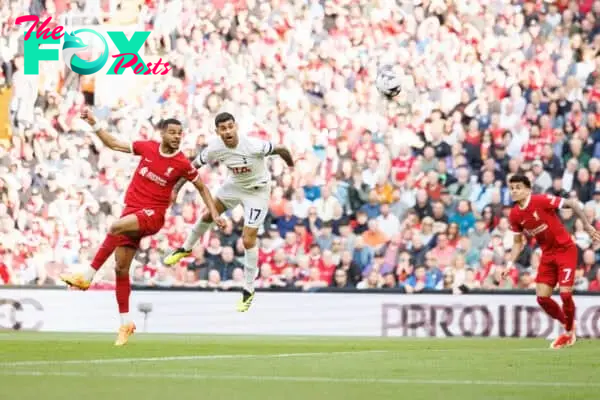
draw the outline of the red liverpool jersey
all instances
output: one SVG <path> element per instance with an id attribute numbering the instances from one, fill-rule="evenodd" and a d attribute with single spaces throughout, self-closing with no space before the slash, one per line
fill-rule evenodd
<path id="1" fill-rule="evenodd" d="M 530 195 L 530 197 L 523 208 L 516 204 L 512 209 L 509 218 L 511 228 L 514 232 L 523 233 L 530 238 L 535 237 L 536 241 L 540 246 L 543 251 L 550 251 L 566 247 L 574 244 L 569 233 L 565 228 L 556 212 L 563 204 L 563 199 L 552 195 L 540 194 Z"/>
<path id="2" fill-rule="evenodd" d="M 125 204 L 130 207 L 139 208 L 150 208 L 165 209 L 169 207 L 172 189 L 181 177 L 194 182 L 199 176 L 198 171 L 193 167 L 188 159 L 179 151 L 173 154 L 162 154 L 160 150 L 160 144 L 153 141 L 134 141 L 132 145 L 132 153 L 141 157 L 128 188 L 125 198 Z"/>

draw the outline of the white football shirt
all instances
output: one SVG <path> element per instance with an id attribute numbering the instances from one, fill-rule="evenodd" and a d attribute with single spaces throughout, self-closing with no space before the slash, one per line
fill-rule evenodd
<path id="1" fill-rule="evenodd" d="M 242 188 L 249 189 L 256 187 L 266 186 L 271 181 L 271 176 L 266 164 L 265 157 L 271 154 L 274 148 L 273 143 L 256 138 L 240 135 L 238 144 L 236 148 L 228 148 L 219 136 L 210 139 L 206 148 L 200 153 L 196 159 L 197 164 L 202 165 L 210 164 L 217 162 L 225 165 L 229 171 L 229 175 L 228 180 Z"/>

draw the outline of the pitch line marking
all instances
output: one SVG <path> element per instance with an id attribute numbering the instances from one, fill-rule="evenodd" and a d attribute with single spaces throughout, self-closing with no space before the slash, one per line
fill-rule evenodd
<path id="1" fill-rule="evenodd" d="M 226 354 L 206 355 L 184 356 L 155 357 L 135 358 L 115 358 L 82 360 L 41 360 L 25 361 L 1 362 L 0 367 L 4 366 L 9 367 L 45 365 L 101 364 L 109 364 L 147 362 L 191 361 L 196 360 L 240 359 L 258 359 L 304 357 L 334 356 L 387 353 L 387 350 L 366 350 L 364 351 L 319 352 L 289 353 L 267 354 Z"/>
<path id="2" fill-rule="evenodd" d="M 341 378 L 306 376 L 302 377 L 296 376 L 271 376 L 249 375 L 219 375 L 180 373 L 167 373 L 163 374 L 151 373 L 109 373 L 109 374 L 94 372 L 87 373 L 81 372 L 45 371 L 22 371 L 0 370 L 0 375 L 10 376 L 53 377 L 62 377 L 119 378 L 144 379 L 197 380 L 237 380 L 269 382 L 330 383 L 366 384 L 388 384 L 392 385 L 423 384 L 458 386 L 463 385 L 494 386 L 548 387 L 600 387 L 600 383 L 594 382 L 551 382 L 517 381 L 473 380 L 449 379 L 369 378 Z"/>
<path id="3" fill-rule="evenodd" d="M 111 364 L 145 362 L 158 362 L 181 361 L 233 359 L 264 359 L 275 358 L 298 357 L 317 357 L 322 356 L 374 354 L 393 353 L 392 351 L 386 350 L 366 350 L 364 351 L 318 352 L 292 353 L 266 354 L 225 354 L 182 356 L 154 357 L 138 358 L 116 358 L 81 360 L 35 360 L 4 362 L 0 362 L 0 367 L 6 367 L 55 365 L 100 364 Z M 510 351 L 527 352 L 544 352 L 554 350 L 544 347 L 538 348 L 530 348 L 510 349 Z M 428 352 L 449 352 L 464 351 L 464 349 L 427 349 Z M 413 350 L 408 348 L 405 352 Z M 471 351 L 481 349 L 471 349 Z M 490 351 L 485 349 L 481 350 Z"/>

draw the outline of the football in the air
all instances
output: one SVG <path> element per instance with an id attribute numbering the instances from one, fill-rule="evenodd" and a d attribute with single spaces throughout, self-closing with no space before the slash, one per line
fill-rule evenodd
<path id="1" fill-rule="evenodd" d="M 379 92 L 385 96 L 391 98 L 396 96 L 402 91 L 401 79 L 400 75 L 394 70 L 393 66 L 389 65 L 382 65 L 378 70 L 376 79 L 375 84 Z"/>

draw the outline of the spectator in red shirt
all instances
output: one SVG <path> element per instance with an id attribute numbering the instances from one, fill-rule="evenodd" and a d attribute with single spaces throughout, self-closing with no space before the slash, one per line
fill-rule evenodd
<path id="1" fill-rule="evenodd" d="M 271 265 L 267 264 L 262 264 L 260 267 L 260 278 L 256 281 L 255 286 L 257 288 L 266 288 L 285 287 L 286 283 L 280 279 L 280 274 L 274 274 L 271 268 Z"/>
<path id="2" fill-rule="evenodd" d="M 9 285 L 15 283 L 17 282 L 13 282 L 13 277 L 12 268 L 4 262 L 0 262 L 0 283 L 4 284 L 5 285 Z"/>
<path id="3" fill-rule="evenodd" d="M 405 145 L 399 146 L 398 156 L 392 160 L 391 168 L 391 176 L 393 181 L 396 185 L 400 185 L 406 178 L 409 174 L 413 167 L 415 159 L 411 152 L 410 148 Z"/>
<path id="4" fill-rule="evenodd" d="M 337 266 L 334 261 L 330 250 L 324 250 L 322 257 L 322 261 L 319 268 L 321 280 L 325 281 L 328 285 L 332 282 L 334 271 L 336 270 Z"/>
<path id="5" fill-rule="evenodd" d="M 595 279 L 590 282 L 588 288 L 589 291 L 598 292 L 600 291 L 600 269 L 599 269 L 596 274 L 596 275 Z"/>
<path id="6" fill-rule="evenodd" d="M 313 242 L 313 236 L 307 228 L 305 221 L 299 220 L 296 225 L 294 229 L 294 233 L 296 234 L 296 238 L 298 247 L 298 251 L 302 254 L 308 253 Z"/>
<path id="7" fill-rule="evenodd" d="M 143 272 L 146 278 L 154 278 L 159 269 L 162 264 L 161 260 L 160 255 L 157 249 L 151 249 L 149 252 L 149 258 L 148 262 L 143 267 Z"/>
<path id="8" fill-rule="evenodd" d="M 286 250 L 282 248 L 278 248 L 275 252 L 271 263 L 269 263 L 271 270 L 272 274 L 277 276 L 282 275 L 284 270 L 289 266 L 288 258 L 290 253 L 286 252 Z"/>

